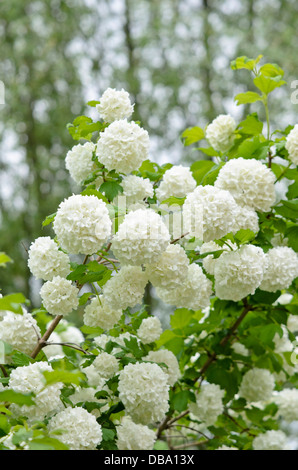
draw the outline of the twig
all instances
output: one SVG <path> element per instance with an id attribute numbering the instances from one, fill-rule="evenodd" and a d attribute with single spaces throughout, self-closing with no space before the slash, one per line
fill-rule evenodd
<path id="1" fill-rule="evenodd" d="M 176 446 L 175 446 L 171 449 L 175 450 L 182 449 L 189 447 L 195 446 L 199 446 L 207 444 L 209 441 L 210 440 L 206 440 L 202 441 L 196 441 L 183 444 Z"/>
<path id="2" fill-rule="evenodd" d="M 46 344 L 47 341 L 52 333 L 55 329 L 58 324 L 62 319 L 64 315 L 57 315 L 52 322 L 41 339 L 39 339 L 39 340 L 31 355 L 32 358 L 36 358 L 36 357 L 41 350 Z"/>
<path id="3" fill-rule="evenodd" d="M 87 351 L 82 348 L 75 343 L 59 342 L 45 342 L 44 347 L 54 345 L 59 345 L 69 347 L 76 350 L 80 351 L 87 355 L 90 355 Z"/>
<path id="4" fill-rule="evenodd" d="M 4 366 L 5 365 L 0 364 L 0 368 L 4 376 L 4 377 L 8 377 L 9 376 Z"/>
<path id="5" fill-rule="evenodd" d="M 175 243 L 189 234 L 189 232 L 186 233 L 175 239 L 170 242 L 170 244 L 174 244 Z"/>

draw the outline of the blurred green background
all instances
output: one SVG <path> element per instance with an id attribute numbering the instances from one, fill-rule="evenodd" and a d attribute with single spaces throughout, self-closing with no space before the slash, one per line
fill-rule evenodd
<path id="1" fill-rule="evenodd" d="M 248 74 L 230 70 L 230 61 L 240 55 L 254 57 L 263 53 L 265 60 L 278 63 L 284 70 L 288 85 L 278 91 L 270 105 L 273 122 L 279 127 L 297 122 L 297 104 L 291 102 L 291 83 L 298 78 L 297 59 L 297 36 L 298 4 L 297 0 L 90 0 L 1 0 L 0 7 L 0 80 L 5 84 L 5 105 L 0 105 L 0 251 L 4 251 L 15 261 L 0 273 L 0 285 L 4 294 L 21 291 L 36 304 L 34 284 L 27 267 L 27 251 L 31 242 L 38 236 L 53 235 L 48 227 L 42 229 L 41 224 L 47 215 L 53 213 L 62 199 L 77 191 L 65 169 L 65 154 L 74 144 L 65 126 L 79 114 L 87 114 L 86 101 L 98 99 L 107 87 L 123 88 L 130 92 L 132 99 L 136 104 L 133 119 L 141 121 L 151 136 L 151 158 L 160 163 L 186 163 L 205 156 L 182 145 L 179 137 L 186 127 L 197 125 L 203 127 L 220 113 L 231 113 L 238 122 L 247 110 L 234 104 L 233 97 L 248 88 Z"/>

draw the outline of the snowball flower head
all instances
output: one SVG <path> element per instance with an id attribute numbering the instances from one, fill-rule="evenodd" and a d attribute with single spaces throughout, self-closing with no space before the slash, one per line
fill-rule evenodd
<path id="1" fill-rule="evenodd" d="M 244 398 L 249 402 L 267 401 L 271 399 L 272 395 L 275 385 L 275 381 L 273 376 L 267 369 L 254 368 L 246 372 L 244 376 L 243 376 L 239 391 L 239 395 Z"/>
<path id="2" fill-rule="evenodd" d="M 275 201 L 275 189 L 274 184 L 275 180 L 275 176 L 273 172 L 258 160 L 254 159 L 246 159 L 242 158 L 233 159 L 227 162 L 220 170 L 214 185 L 218 188 L 230 191 L 237 203 L 251 207 L 260 212 L 268 212 Z"/>
<path id="3" fill-rule="evenodd" d="M 124 416 L 120 424 L 117 428 L 117 448 L 120 450 L 152 450 L 155 442 L 156 438 L 155 432 L 144 425 L 134 423 L 129 416 Z"/>
<path id="4" fill-rule="evenodd" d="M 188 271 L 189 261 L 184 249 L 179 244 L 169 244 L 166 250 L 151 264 L 146 265 L 146 272 L 152 285 L 156 287 L 162 287 L 170 289 L 180 286 L 183 281 L 184 281 Z"/>
<path id="5" fill-rule="evenodd" d="M 291 130 L 286 139 L 286 143 L 285 147 L 289 154 L 289 160 L 296 165 L 298 165 L 298 124 L 296 124 L 292 130 Z"/>
<path id="6" fill-rule="evenodd" d="M 37 420 L 42 420 L 46 417 L 61 409 L 63 405 L 60 399 L 60 391 L 63 386 L 63 383 L 56 383 L 51 385 L 47 385 L 42 372 L 48 371 L 52 371 L 52 367 L 46 362 L 36 362 L 27 366 L 18 367 L 11 372 L 9 383 L 9 388 L 16 392 L 27 394 L 33 392 L 36 396 L 32 399 L 36 404 L 31 406 L 25 405 L 11 405 L 13 412 L 18 416 L 27 416 L 30 421 Z"/>
<path id="7" fill-rule="evenodd" d="M 245 230 L 249 229 L 255 233 L 259 233 L 259 220 L 257 212 L 252 208 L 248 206 L 240 205 L 238 205 L 238 211 L 235 217 L 235 226 L 233 230 L 233 234 L 240 230 Z"/>
<path id="8" fill-rule="evenodd" d="M 90 327 L 99 327 L 105 330 L 112 328 L 120 319 L 122 314 L 122 309 L 117 309 L 111 308 L 109 303 L 103 295 L 101 295 L 93 298 L 89 304 L 85 308 L 83 320 L 84 320 L 84 324 Z"/>
<path id="9" fill-rule="evenodd" d="M 170 239 L 170 234 L 160 215 L 155 212 L 151 209 L 146 210 L 138 209 L 127 214 L 119 228 L 117 234 L 113 237 L 112 248 L 113 252 L 122 264 L 139 265 L 146 263 L 151 263 L 167 249 Z"/>
<path id="10" fill-rule="evenodd" d="M 165 349 L 154 351 L 150 351 L 147 356 L 143 358 L 146 362 L 147 361 L 158 363 L 163 370 L 166 374 L 168 378 L 168 383 L 171 387 L 175 384 L 180 377 L 180 373 L 179 364 L 176 357 L 173 352 Z M 166 365 L 168 367 L 163 367 L 162 363 Z"/>
<path id="11" fill-rule="evenodd" d="M 67 321 L 63 319 L 59 324 L 61 326 L 65 326 L 65 330 L 64 328 L 63 331 L 59 331 L 59 334 L 63 342 L 70 342 L 79 344 L 83 342 L 84 340 L 84 336 L 81 331 L 77 327 L 70 325 Z"/>
<path id="12" fill-rule="evenodd" d="M 169 407 L 168 400 L 169 398 L 167 376 L 157 364 L 145 363 L 137 363 L 133 364 L 129 364 L 119 373 L 119 398 L 123 403 L 127 412 L 136 423 L 147 424 L 161 421 L 164 417 Z"/>
<path id="13" fill-rule="evenodd" d="M 286 442 L 286 436 L 284 432 L 279 430 L 270 430 L 263 433 L 254 438 L 252 445 L 254 450 L 285 450 Z"/>
<path id="14" fill-rule="evenodd" d="M 40 291 L 40 295 L 45 308 L 50 314 L 55 315 L 66 315 L 70 313 L 77 308 L 79 303 L 78 296 L 79 290 L 68 280 L 59 276 L 55 276 L 52 281 L 47 281 L 42 287 Z"/>
<path id="15" fill-rule="evenodd" d="M 125 201 L 127 206 L 130 206 L 132 204 L 138 203 L 149 197 L 153 197 L 154 194 L 153 185 L 148 178 L 144 178 L 134 175 L 129 175 L 124 177 L 121 183 L 123 190 L 123 195 L 119 197 L 125 196 L 126 200 Z"/>
<path id="16" fill-rule="evenodd" d="M 212 253 L 213 252 L 219 251 L 228 252 L 237 249 L 237 245 L 230 243 L 229 246 L 225 244 L 222 247 L 216 243 L 212 241 L 206 243 L 205 244 L 204 242 L 200 248 L 200 254 Z M 216 263 L 218 259 L 219 258 L 214 258 L 214 254 L 211 254 L 203 258 L 203 266 L 205 270 L 206 270 L 208 274 L 214 275 L 214 271 Z"/>
<path id="17" fill-rule="evenodd" d="M 134 107 L 131 103 L 128 92 L 123 89 L 119 90 L 108 88 L 102 95 L 100 99 L 100 103 L 96 105 L 96 108 L 99 113 L 100 117 L 106 122 L 110 123 L 117 120 L 128 118 L 132 115 Z"/>
<path id="18" fill-rule="evenodd" d="M 94 366 L 99 375 L 107 379 L 111 378 L 112 377 L 117 373 L 119 369 L 119 365 L 118 361 L 115 356 L 112 355 L 105 352 L 101 352 L 96 358 L 93 362 L 93 366 Z"/>
<path id="19" fill-rule="evenodd" d="M 156 190 L 156 195 L 158 200 L 161 201 L 165 200 L 171 196 L 182 198 L 194 190 L 196 186 L 196 182 L 192 175 L 190 169 L 181 165 L 175 165 L 169 169 L 164 173 L 163 178 L 159 186 Z"/>
<path id="20" fill-rule="evenodd" d="M 80 407 L 76 407 L 74 408 L 67 408 L 54 416 L 50 421 L 48 425 L 49 432 L 53 433 L 58 430 L 63 430 L 62 434 L 58 436 L 59 440 L 69 447 L 70 450 L 95 450 L 102 440 L 102 432 L 101 427 L 97 422 L 95 416 L 94 416 L 86 410 Z"/>
<path id="21" fill-rule="evenodd" d="M 32 274 L 38 279 L 51 280 L 56 276 L 66 277 L 70 271 L 70 264 L 69 257 L 63 252 L 58 250 L 58 245 L 49 237 L 38 237 L 30 246 L 28 256 L 28 266 Z"/>
<path id="22" fill-rule="evenodd" d="M 210 185 L 199 186 L 191 193 L 187 195 L 183 208 L 183 216 L 184 232 L 189 233 L 189 237 L 194 236 L 206 242 L 221 238 L 230 232 L 234 231 L 236 217 L 238 213 L 238 207 L 233 197 L 229 192 Z"/>
<path id="23" fill-rule="evenodd" d="M 236 123 L 234 119 L 229 115 L 220 115 L 212 121 L 212 123 L 207 126 L 206 131 L 206 137 L 212 147 L 216 150 L 222 152 L 226 152 L 233 144 L 235 136 L 234 137 L 234 132 L 236 128 Z"/>
<path id="24" fill-rule="evenodd" d="M 26 354 L 30 355 L 37 343 L 37 334 L 41 335 L 40 334 L 40 329 L 36 321 L 30 313 L 24 312 L 23 315 L 7 311 L 5 315 L 0 323 L 0 340 L 4 341 L 8 343 L 18 350 Z"/>
<path id="25" fill-rule="evenodd" d="M 269 250 L 266 254 L 266 267 L 260 288 L 265 291 L 274 292 L 279 290 L 286 289 L 291 285 L 293 281 L 298 275 L 298 256 L 292 248 L 284 246 L 276 247 Z"/>
<path id="26" fill-rule="evenodd" d="M 147 131 L 143 129 L 133 121 L 129 123 L 127 120 L 116 120 L 102 132 L 100 134 L 100 138 L 97 144 L 97 148 L 96 152 L 99 160 L 109 171 L 115 170 L 119 173 L 129 174 L 129 173 L 138 169 L 142 163 L 144 161 L 148 158 L 149 148 L 149 136 Z"/>
<path id="27" fill-rule="evenodd" d="M 238 301 L 250 294 L 254 294 L 255 291 L 259 286 L 263 278 L 265 256 L 262 249 L 253 245 L 242 245 L 239 250 L 223 253 L 216 261 L 214 270 L 215 282 L 215 293 L 220 299 Z"/>
<path id="28" fill-rule="evenodd" d="M 67 153 L 65 161 L 66 168 L 69 172 L 73 180 L 79 185 L 88 178 L 91 173 L 97 168 L 94 161 L 92 160 L 93 154 L 96 149 L 96 145 L 92 142 L 87 142 L 83 144 L 78 144 L 72 147 Z M 96 181 L 98 185 L 102 183 L 102 179 L 100 176 Z"/>
<path id="29" fill-rule="evenodd" d="M 61 203 L 58 209 L 54 222 L 53 227 L 61 247 L 72 254 L 79 254 L 90 255 L 97 252 L 108 239 L 110 237 L 112 225 L 106 205 L 103 201 L 92 195 L 88 196 L 76 195 L 72 195 Z"/>
<path id="30" fill-rule="evenodd" d="M 145 287 L 148 280 L 146 273 L 138 266 L 123 266 L 120 271 L 110 278 L 103 288 L 103 293 L 107 304 L 114 309 L 125 309 L 129 307 L 134 307 L 142 302 L 145 291 Z"/>
<path id="31" fill-rule="evenodd" d="M 279 406 L 278 415 L 281 416 L 286 422 L 291 422 L 298 419 L 298 390 L 293 388 L 294 389 L 287 389 L 287 388 L 277 393 L 279 394 L 274 398 L 274 402 Z"/>
<path id="32" fill-rule="evenodd" d="M 162 328 L 161 323 L 158 317 L 152 317 L 154 316 L 143 319 L 141 324 L 137 331 L 137 334 L 143 344 L 148 344 L 158 340 L 162 332 Z"/>
<path id="33" fill-rule="evenodd" d="M 224 408 L 223 403 L 224 391 L 216 384 L 203 384 L 200 391 L 197 395 L 195 403 L 191 403 L 189 407 L 190 411 L 198 420 L 203 422 L 207 427 L 213 425 L 216 421 L 219 415 L 223 412 Z"/>
<path id="34" fill-rule="evenodd" d="M 187 276 L 182 284 L 178 287 L 174 289 L 157 288 L 156 291 L 159 298 L 169 305 L 174 305 L 178 308 L 187 308 L 195 310 L 205 308 L 209 306 L 210 298 L 212 291 L 212 283 L 205 275 L 199 265 L 195 264 L 191 264 L 188 268 Z"/>

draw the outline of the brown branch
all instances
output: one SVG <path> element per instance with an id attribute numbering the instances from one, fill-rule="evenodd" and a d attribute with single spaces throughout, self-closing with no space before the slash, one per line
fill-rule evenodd
<path id="1" fill-rule="evenodd" d="M 0 368 L 4 376 L 4 377 L 8 377 L 9 376 L 4 366 L 5 365 L 0 364 Z"/>
<path id="2" fill-rule="evenodd" d="M 187 235 L 190 233 L 188 232 L 175 239 L 170 242 L 170 244 L 174 244 L 175 243 L 186 236 Z"/>
<path id="3" fill-rule="evenodd" d="M 189 447 L 195 446 L 199 446 L 207 444 L 210 441 L 208 440 L 204 440 L 202 441 L 198 441 L 190 442 L 176 446 L 172 447 L 172 450 L 176 450 L 183 449 Z"/>
<path id="4" fill-rule="evenodd" d="M 52 333 L 55 329 L 56 327 L 63 317 L 63 315 L 57 315 L 51 323 L 49 327 L 46 331 L 42 338 L 39 340 L 36 346 L 32 352 L 31 355 L 32 358 L 36 358 L 36 357 L 43 347 L 46 346 L 46 343 Z"/>

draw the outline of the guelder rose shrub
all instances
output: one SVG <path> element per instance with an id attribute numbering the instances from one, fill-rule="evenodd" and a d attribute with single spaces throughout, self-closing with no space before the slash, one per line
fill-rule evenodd
<path id="1" fill-rule="evenodd" d="M 250 73 L 255 90 L 238 94 L 235 98 L 237 105 L 252 105 L 252 112 L 238 123 L 230 115 L 220 115 L 204 129 L 196 127 L 186 129 L 180 138 L 185 147 L 193 146 L 198 158 L 191 166 L 166 164 L 161 165 L 149 160 L 149 135 L 141 123 L 132 121 L 134 104 L 125 90 L 106 89 L 99 101 L 88 102 L 95 117 L 79 116 L 67 127 L 75 142 L 65 157 L 65 164 L 75 184 L 81 186 L 81 193 L 69 195 L 41 225 L 53 231 L 51 236 L 40 235 L 28 248 L 28 266 L 32 275 L 43 284 L 40 290 L 41 308 L 29 310 L 29 302 L 19 293 L 0 297 L 0 343 L 2 351 L 0 369 L 0 449 L 111 450 L 193 449 L 204 450 L 281 450 L 289 447 L 285 424 L 298 417 L 298 336 L 297 256 L 298 242 L 297 211 L 298 181 L 298 125 L 273 130 L 270 123 L 269 95 L 284 84 L 283 70 L 275 64 L 262 64 L 260 55 L 256 60 L 241 56 L 230 64 L 235 73 Z M 144 299 L 148 284 L 160 300 L 158 316 L 150 314 Z M 1 270 L 12 260 L 0 253 Z M 165 304 L 173 307 L 169 320 L 162 312 Z M 171 327 L 165 329 L 161 320 Z"/>

